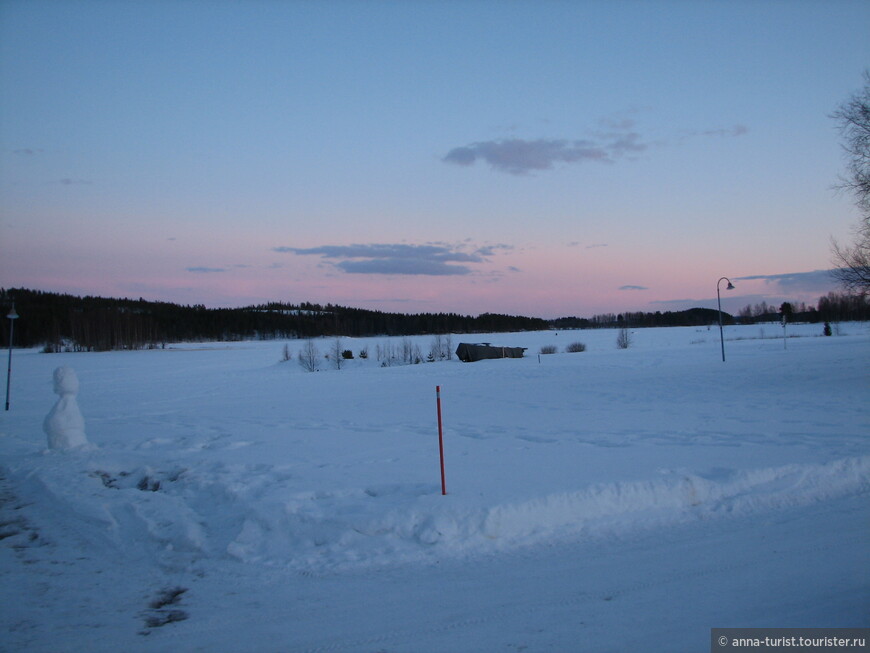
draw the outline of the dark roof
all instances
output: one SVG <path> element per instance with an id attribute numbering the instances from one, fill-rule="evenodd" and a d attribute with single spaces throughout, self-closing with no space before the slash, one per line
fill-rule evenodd
<path id="1" fill-rule="evenodd" d="M 456 354 L 459 359 L 464 362 L 472 362 L 485 359 L 516 358 L 523 358 L 526 348 L 520 347 L 505 347 L 493 346 L 488 343 L 484 344 L 460 343 L 456 350 Z"/>

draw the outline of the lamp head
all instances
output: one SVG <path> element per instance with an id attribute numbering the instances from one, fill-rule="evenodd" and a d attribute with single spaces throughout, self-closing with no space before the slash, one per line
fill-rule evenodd
<path id="1" fill-rule="evenodd" d="M 735 289 L 735 287 L 731 282 L 730 280 L 729 280 L 726 290 L 731 290 Z"/>
<path id="2" fill-rule="evenodd" d="M 17 319 L 19 316 L 15 310 L 14 305 L 13 305 L 6 317 L 11 320 Z"/>

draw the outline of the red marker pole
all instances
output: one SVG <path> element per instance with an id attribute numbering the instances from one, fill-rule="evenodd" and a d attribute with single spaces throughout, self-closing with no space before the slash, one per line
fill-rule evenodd
<path id="1" fill-rule="evenodd" d="M 444 460 L 443 435 L 440 389 L 440 385 L 436 387 L 436 399 L 438 423 L 439 443 L 440 463 L 442 495 L 447 495 L 446 488 L 445 473 Z"/>

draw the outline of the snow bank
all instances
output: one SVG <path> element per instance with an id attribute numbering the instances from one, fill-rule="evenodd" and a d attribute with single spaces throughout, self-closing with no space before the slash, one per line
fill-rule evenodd
<path id="1" fill-rule="evenodd" d="M 353 563 L 419 559 L 481 552 L 578 536 L 612 535 L 699 519 L 709 519 L 724 513 L 746 514 L 821 501 L 868 491 L 870 487 L 870 456 L 817 465 L 798 465 L 734 472 L 722 472 L 716 477 L 674 475 L 655 481 L 600 484 L 573 492 L 537 497 L 518 503 L 476 507 L 411 488 L 389 491 L 405 505 L 379 510 L 377 493 L 371 491 L 342 496 L 299 495 L 279 508 L 264 512 L 251 505 L 251 516 L 245 518 L 241 534 L 228 546 L 228 552 L 242 560 L 294 566 L 333 567 Z"/>
<path id="2" fill-rule="evenodd" d="M 731 515 L 744 515 L 802 505 L 867 492 L 870 487 L 870 455 L 817 464 L 795 464 L 746 470 L 719 469 L 708 473 L 663 472 L 658 479 L 594 484 L 575 490 L 491 505 L 463 496 L 441 496 L 437 485 L 381 486 L 351 490 L 292 492 L 279 473 L 224 465 L 201 470 L 178 468 L 160 471 L 149 468 L 114 469 L 93 458 L 76 461 L 86 465 L 71 475 L 69 459 L 2 471 L 37 508 L 48 537 L 69 539 L 71 533 L 84 546 L 93 550 L 115 549 L 116 554 L 168 565 L 191 564 L 200 559 L 230 557 L 239 561 L 311 571 L 472 555 L 572 538 L 625 536 L 635 531 Z"/>

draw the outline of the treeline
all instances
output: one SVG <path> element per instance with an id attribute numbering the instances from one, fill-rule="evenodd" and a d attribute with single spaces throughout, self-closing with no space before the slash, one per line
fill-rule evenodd
<path id="1" fill-rule="evenodd" d="M 818 299 L 818 306 L 809 306 L 802 302 L 793 303 L 786 302 L 778 306 L 770 305 L 763 301 L 753 305 L 748 305 L 739 311 L 737 319 L 740 323 L 749 324 L 782 320 L 783 313 L 788 314 L 788 322 L 805 322 L 810 323 L 856 321 L 870 321 L 870 297 L 854 294 L 838 292 L 831 292 Z"/>
<path id="2" fill-rule="evenodd" d="M 819 323 L 823 322 L 870 321 L 870 297 L 840 292 L 831 292 L 818 300 L 818 306 L 809 306 L 803 302 L 786 302 L 778 306 L 768 304 L 764 301 L 746 306 L 735 316 L 723 311 L 722 316 L 723 324 L 752 324 L 765 322 L 780 321 L 785 311 L 789 322 Z M 591 318 L 563 317 L 549 322 L 553 328 L 570 329 L 627 327 L 631 328 L 685 326 L 702 326 L 718 324 L 718 310 L 702 308 L 693 308 L 683 311 L 629 312 L 618 314 L 609 313 L 596 315 Z"/>
<path id="3" fill-rule="evenodd" d="M 548 323 L 544 319 L 486 313 L 476 317 L 447 313 L 399 314 L 331 305 L 273 303 L 234 309 L 210 308 L 144 300 L 84 297 L 17 288 L 0 291 L 0 296 L 5 297 L 4 317 L 12 299 L 20 318 L 15 321 L 14 343 L 22 347 L 44 346 L 47 351 L 99 351 L 161 347 L 169 342 L 192 341 L 225 341 L 259 339 L 288 339 L 338 335 L 356 337 L 379 335 L 394 336 L 422 334 L 525 331 L 548 329 Z M 9 320 L 1 320 L 2 343 L 8 342 Z"/>
<path id="4" fill-rule="evenodd" d="M 711 309 L 697 308 L 680 311 L 652 312 L 629 312 L 618 314 L 609 313 L 596 315 L 591 318 L 565 317 L 551 321 L 552 328 L 563 329 L 607 328 L 622 327 L 634 328 L 653 327 L 690 326 L 705 326 L 718 322 L 718 311 Z M 723 324 L 730 324 L 734 322 L 734 318 L 730 314 L 722 312 Z"/>
<path id="5" fill-rule="evenodd" d="M 101 351 L 160 347 L 171 342 L 291 339 L 327 336 L 365 337 L 370 336 L 405 336 L 427 334 L 461 334 L 566 329 L 629 327 L 707 326 L 718 322 L 718 310 L 698 308 L 681 311 L 632 312 L 596 315 L 591 318 L 564 317 L 553 320 L 487 313 L 475 317 L 453 313 L 399 314 L 333 305 L 274 303 L 229 309 L 128 299 L 84 297 L 18 288 L 0 291 L 4 313 L 0 316 L 0 346 L 9 342 L 9 320 L 4 318 L 13 299 L 20 319 L 15 320 L 14 345 L 24 347 L 43 346 L 46 351 Z M 819 299 L 818 307 L 788 304 L 789 322 L 830 322 L 870 320 L 870 298 L 833 292 Z M 775 307 L 762 303 L 742 309 L 737 318 L 722 312 L 723 324 L 750 323 L 779 320 L 785 304 Z"/>
<path id="6" fill-rule="evenodd" d="M 832 292 L 819 299 L 817 310 L 821 321 L 829 322 L 852 321 L 870 321 L 870 296 Z"/>

